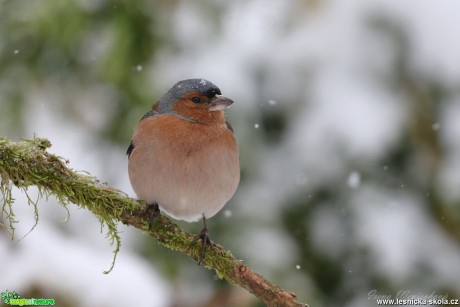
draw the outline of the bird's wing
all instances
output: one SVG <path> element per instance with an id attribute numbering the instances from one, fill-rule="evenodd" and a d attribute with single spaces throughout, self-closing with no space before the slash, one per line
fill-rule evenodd
<path id="1" fill-rule="evenodd" d="M 149 117 L 159 115 L 160 113 L 158 111 L 154 110 L 150 110 L 142 117 L 140 121 L 141 121 Z M 128 156 L 129 157 L 134 149 L 135 147 L 135 146 L 132 140 L 131 140 L 130 144 L 127 149 L 126 153 Z"/>
<path id="2" fill-rule="evenodd" d="M 230 131 L 234 132 L 232 125 L 231 126 L 230 122 L 227 121 L 225 122 L 227 127 Z"/>
<path id="3" fill-rule="evenodd" d="M 155 116 L 161 114 L 157 111 L 155 110 L 151 110 L 149 111 L 145 114 L 144 115 L 141 119 L 140 121 L 144 120 L 146 118 L 153 116 Z"/>

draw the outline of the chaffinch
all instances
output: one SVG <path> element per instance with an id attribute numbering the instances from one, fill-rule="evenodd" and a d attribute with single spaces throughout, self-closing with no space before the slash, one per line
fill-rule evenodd
<path id="1" fill-rule="evenodd" d="M 221 95 L 220 88 L 205 79 L 188 79 L 177 83 L 143 116 L 135 130 L 127 154 L 129 159 L 128 170 L 131 184 L 138 197 L 146 202 L 155 212 L 161 210 L 176 219 L 191 222 L 203 219 L 203 229 L 194 242 L 199 238 L 202 242 L 202 248 L 198 265 L 203 261 L 207 245 L 211 245 L 205 220 L 211 217 L 221 210 L 235 192 L 240 181 L 239 149 L 230 123 L 226 121 L 223 109 L 233 104 L 232 100 Z"/>

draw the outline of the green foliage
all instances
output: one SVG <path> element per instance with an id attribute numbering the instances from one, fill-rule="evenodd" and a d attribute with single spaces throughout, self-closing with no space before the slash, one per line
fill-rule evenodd
<path id="1" fill-rule="evenodd" d="M 13 126 L 17 129 L 23 129 L 24 119 L 26 103 L 31 87 L 52 84 L 63 91 L 59 94 L 67 101 L 59 106 L 66 114 L 75 114 L 79 106 L 77 96 L 68 94 L 72 90 L 79 89 L 102 88 L 114 92 L 110 115 L 110 125 L 106 126 L 102 132 L 104 136 L 118 141 L 125 140 L 132 129 L 132 117 L 141 113 L 135 106 L 141 107 L 144 111 L 147 104 L 151 104 L 148 93 L 155 88 L 149 83 L 148 74 L 138 71 L 138 67 L 147 67 L 158 49 L 168 37 L 167 33 L 159 31 L 158 20 L 161 16 L 158 10 L 151 10 L 141 1 L 100 1 L 96 3 L 84 3 L 74 0 L 59 0 L 50 2 L 8 1 L 0 3 L 0 76 L 0 101 L 2 101 L 2 113 L 7 114 L 5 127 Z M 155 4 L 156 8 L 166 5 L 160 2 Z"/>

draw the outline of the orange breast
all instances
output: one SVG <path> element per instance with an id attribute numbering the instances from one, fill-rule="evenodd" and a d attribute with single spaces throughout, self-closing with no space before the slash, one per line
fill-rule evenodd
<path id="1" fill-rule="evenodd" d="M 239 153 L 236 139 L 223 120 L 208 124 L 191 123 L 172 115 L 163 114 L 144 119 L 137 128 L 133 137 L 134 149 L 129 159 L 129 174 L 132 185 L 138 197 L 150 203 L 157 202 L 164 211 L 173 217 L 189 221 L 198 220 L 203 214 L 207 217 L 211 217 L 219 211 L 232 196 L 235 192 L 240 179 Z"/>

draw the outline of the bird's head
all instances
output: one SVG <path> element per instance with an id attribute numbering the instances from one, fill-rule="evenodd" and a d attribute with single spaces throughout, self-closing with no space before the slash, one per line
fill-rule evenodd
<path id="1" fill-rule="evenodd" d="M 155 107 L 159 113 L 176 113 L 191 120 L 203 123 L 210 123 L 218 121 L 225 121 L 223 110 L 235 102 L 230 99 L 221 95 L 220 89 L 212 83 L 203 79 L 188 79 L 177 82 L 168 92 L 166 92 Z"/>

